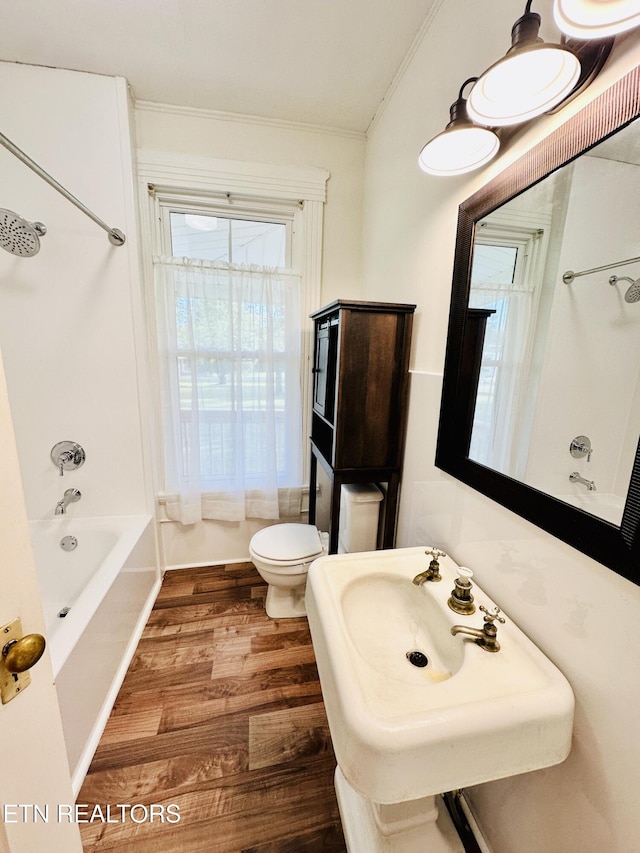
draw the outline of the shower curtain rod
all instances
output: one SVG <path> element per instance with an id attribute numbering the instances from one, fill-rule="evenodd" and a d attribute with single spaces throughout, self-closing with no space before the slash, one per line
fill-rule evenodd
<path id="1" fill-rule="evenodd" d="M 97 224 L 107 232 L 109 241 L 116 246 L 122 246 L 126 241 L 125 235 L 118 228 L 111 228 L 68 191 L 3 134 L 0 132 L 0 144 L 13 154 L 40 177 L 48 183 L 69 201 L 77 207 Z"/>
<path id="2" fill-rule="evenodd" d="M 575 278 L 593 273 L 602 271 L 634 263 L 640 262 L 640 257 L 633 258 L 617 262 L 578 272 L 576 272 L 569 270 L 563 274 L 562 279 L 565 284 L 571 284 Z"/>

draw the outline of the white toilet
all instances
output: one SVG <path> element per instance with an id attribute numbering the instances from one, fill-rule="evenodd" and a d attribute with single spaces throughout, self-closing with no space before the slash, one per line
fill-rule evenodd
<path id="1" fill-rule="evenodd" d="M 318 531 L 314 525 L 298 523 L 285 523 L 271 526 L 258 531 L 252 538 L 249 547 L 249 554 L 260 575 L 268 584 L 266 603 L 266 614 L 272 618 L 287 618 L 305 616 L 305 591 L 308 566 L 316 559 L 328 553 L 329 534 Z M 379 489 L 373 484 L 350 484 L 341 486 L 340 541 L 340 552 L 375 550 L 377 542 L 379 504 L 383 497 Z"/>

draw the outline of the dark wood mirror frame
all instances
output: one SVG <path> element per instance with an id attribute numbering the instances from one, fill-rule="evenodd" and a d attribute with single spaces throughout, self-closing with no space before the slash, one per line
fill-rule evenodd
<path id="1" fill-rule="evenodd" d="M 640 68 L 635 68 L 459 206 L 453 282 L 436 459 L 437 467 L 635 583 L 640 584 L 640 440 L 637 451 L 621 525 L 617 526 L 471 460 L 468 453 L 482 340 L 482 327 L 478 328 L 478 316 L 468 310 L 471 264 L 476 222 L 640 116 Z"/>

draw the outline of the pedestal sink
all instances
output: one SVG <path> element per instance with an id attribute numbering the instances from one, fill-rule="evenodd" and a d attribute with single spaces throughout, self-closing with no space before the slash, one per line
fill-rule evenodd
<path id="1" fill-rule="evenodd" d="M 440 558 L 441 581 L 414 585 L 411 580 L 430 563 L 423 547 L 332 556 L 317 559 L 308 571 L 306 606 L 338 768 L 335 781 L 350 853 L 373 853 L 378 850 L 460 850 L 433 800 L 436 794 L 549 766 L 564 761 L 570 750 L 574 705 L 573 692 L 562 674 L 504 613 L 505 624 L 499 626 L 500 651 L 492 654 L 475 643 L 472 637 L 451 634 L 452 625 L 482 628 L 484 614 L 460 615 L 447 606 L 458 568 L 448 556 Z M 474 584 L 475 603 L 490 609 L 496 605 Z M 440 838 L 424 846 L 429 823 L 433 828 L 438 821 Z M 363 827 L 364 813 L 368 813 L 373 826 Z"/>

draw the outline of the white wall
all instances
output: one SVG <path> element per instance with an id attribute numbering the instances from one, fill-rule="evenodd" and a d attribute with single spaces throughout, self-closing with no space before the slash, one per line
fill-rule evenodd
<path id="1" fill-rule="evenodd" d="M 634 736 L 640 687 L 633 674 L 637 669 L 635 627 L 640 616 L 640 589 L 433 467 L 447 324 L 458 204 L 532 144 L 637 62 L 640 37 L 637 32 L 620 41 L 607 68 L 584 97 L 570 105 L 561 116 L 546 117 L 518 134 L 499 161 L 478 174 L 440 180 L 420 173 L 416 160 L 422 144 L 443 129 L 462 80 L 479 72 L 507 50 L 511 25 L 520 10 L 506 0 L 485 4 L 448 0 L 439 12 L 370 133 L 365 180 L 364 298 L 401 300 L 418 304 L 413 347 L 410 415 L 399 523 L 399 546 L 434 543 L 474 570 L 479 583 L 563 671 L 573 686 L 577 702 L 572 754 L 561 766 L 477 787 L 469 792 L 481 826 L 496 853 L 628 853 L 640 837 L 640 814 L 636 808 L 637 752 Z M 550 21 L 550 2 L 538 2 L 535 9 Z"/>
<path id="2" fill-rule="evenodd" d="M 5 149 L 0 148 L 1 204 L 31 221 L 40 220 L 48 227 L 38 255 L 24 259 L 0 252 L 0 336 L 29 518 L 49 518 L 66 488 L 78 487 L 83 497 L 69 512 L 79 516 L 144 513 L 152 506 L 145 483 L 145 447 L 142 437 L 134 328 L 140 328 L 140 299 L 127 85 L 124 79 L 0 62 L 0 124 L 5 135 L 110 226 L 124 230 L 128 242 L 122 247 L 112 246 L 103 230 Z M 52 446 L 61 440 L 78 441 L 88 454 L 84 467 L 61 478 L 49 457 Z"/>
<path id="3" fill-rule="evenodd" d="M 362 203 L 366 138 L 361 134 L 220 113 L 143 103 L 137 103 L 135 109 L 137 146 L 141 150 L 188 157 L 203 157 L 283 166 L 320 167 L 330 172 L 324 209 L 324 221 L 321 298 L 318 308 L 338 298 L 362 299 L 361 282 Z M 247 559 L 250 536 L 265 525 L 263 521 L 249 520 L 239 523 L 207 521 L 185 527 L 176 522 L 161 523 L 161 534 L 166 565 L 170 567 Z"/>

